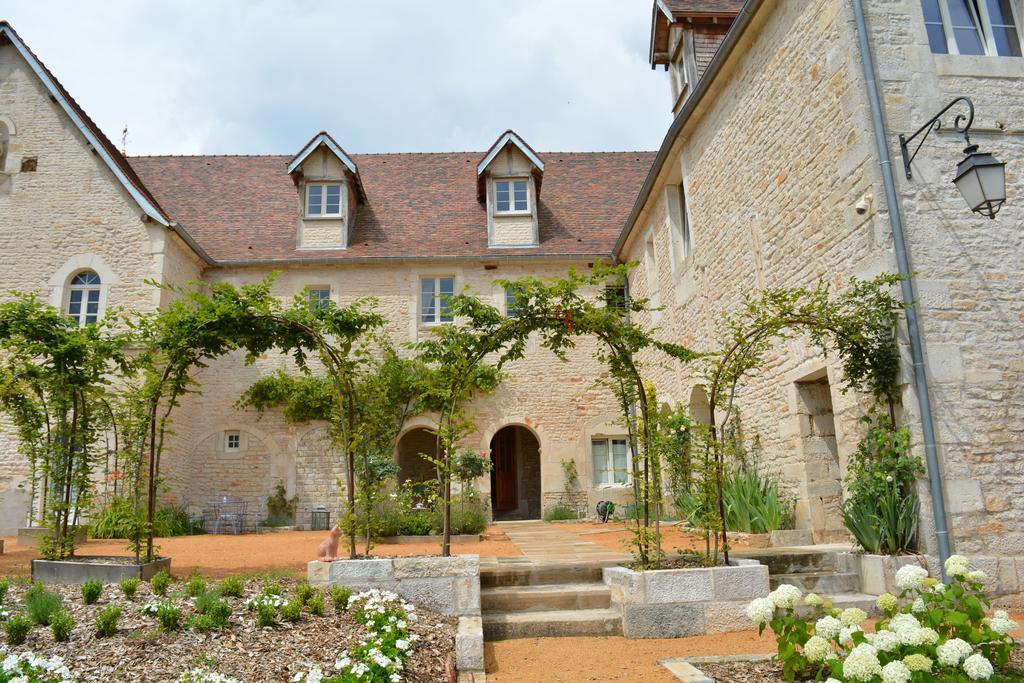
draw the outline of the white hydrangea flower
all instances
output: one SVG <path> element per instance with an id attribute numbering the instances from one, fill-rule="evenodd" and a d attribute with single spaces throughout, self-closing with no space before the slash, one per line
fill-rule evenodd
<path id="1" fill-rule="evenodd" d="M 930 671 L 932 666 L 932 660 L 925 655 L 918 653 L 912 653 L 903 658 L 903 662 L 912 672 L 916 671 L 925 672 Z"/>
<path id="2" fill-rule="evenodd" d="M 958 577 L 966 575 L 969 570 L 969 561 L 964 555 L 952 555 L 945 562 L 945 568 L 947 575 Z"/>
<path id="3" fill-rule="evenodd" d="M 759 626 L 768 623 L 774 617 L 775 605 L 769 598 L 756 598 L 747 605 L 746 612 L 747 616 L 754 624 Z"/>
<path id="4" fill-rule="evenodd" d="M 901 644 L 910 645 L 916 643 L 921 627 L 916 617 L 911 614 L 896 614 L 890 621 L 888 628 L 897 635 Z"/>
<path id="5" fill-rule="evenodd" d="M 994 617 L 985 621 L 992 630 L 1001 635 L 1007 635 L 1012 631 L 1018 628 L 1019 624 L 1015 621 L 1010 619 L 1005 611 L 1000 610 L 996 612 Z"/>
<path id="6" fill-rule="evenodd" d="M 924 601 L 920 596 L 913 601 L 911 608 L 911 612 L 918 613 L 926 611 L 927 608 Z"/>
<path id="7" fill-rule="evenodd" d="M 846 626 L 860 626 L 867 618 L 867 613 L 857 607 L 844 609 L 840 616 L 841 622 Z"/>
<path id="8" fill-rule="evenodd" d="M 840 683 L 842 682 L 837 680 L 837 679 L 830 677 L 824 682 L 827 683 Z"/>
<path id="9" fill-rule="evenodd" d="M 927 570 L 915 564 L 903 565 L 896 573 L 895 578 L 896 585 L 902 590 L 918 590 L 922 588 L 925 580 L 928 576 Z"/>
<path id="10" fill-rule="evenodd" d="M 804 599 L 804 604 L 811 607 L 814 607 L 822 605 L 824 601 L 821 597 L 814 593 L 808 593 Z"/>
<path id="11" fill-rule="evenodd" d="M 887 630 L 883 630 L 875 633 L 872 643 L 880 652 L 888 652 L 893 650 L 900 645 L 900 640 L 894 632 Z"/>
<path id="12" fill-rule="evenodd" d="M 809 661 L 814 662 L 821 662 L 825 660 L 831 652 L 831 646 L 829 642 L 821 636 L 815 635 L 808 639 L 803 648 L 804 654 Z"/>
<path id="13" fill-rule="evenodd" d="M 924 627 L 919 630 L 916 638 L 913 644 L 918 645 L 933 645 L 937 643 L 940 637 L 937 631 L 929 627 Z"/>
<path id="14" fill-rule="evenodd" d="M 893 611 L 898 608 L 899 604 L 898 599 L 890 593 L 884 593 L 876 599 L 876 604 L 879 609 L 885 612 Z"/>
<path id="15" fill-rule="evenodd" d="M 817 620 L 815 627 L 815 633 L 820 636 L 828 640 L 832 640 L 838 636 L 843 626 L 841 620 L 829 615 L 827 615 Z"/>
<path id="16" fill-rule="evenodd" d="M 942 595 L 941 594 L 945 593 L 946 588 L 946 584 L 940 582 L 931 587 L 931 593 Z"/>
<path id="17" fill-rule="evenodd" d="M 958 638 L 953 638 L 938 646 L 936 650 L 936 654 L 939 662 L 945 666 L 958 666 L 967 656 L 971 654 L 972 648 L 968 643 Z"/>
<path id="18" fill-rule="evenodd" d="M 982 655 L 977 653 L 967 657 L 963 664 L 963 668 L 965 672 L 971 680 L 986 680 L 990 678 L 994 672 L 992 664 Z"/>
<path id="19" fill-rule="evenodd" d="M 795 607 L 802 596 L 802 592 L 798 587 L 787 584 L 783 584 L 769 594 L 768 599 L 777 607 L 783 609 L 790 609 Z"/>
<path id="20" fill-rule="evenodd" d="M 863 630 L 858 626 L 848 626 L 842 628 L 837 639 L 839 643 L 845 646 L 849 646 L 852 645 L 852 635 Z"/>
<path id="21" fill-rule="evenodd" d="M 966 575 L 967 580 L 974 582 L 980 583 L 984 583 L 988 580 L 988 575 L 984 571 L 978 570 L 972 570 L 974 571 L 969 571 Z"/>
<path id="22" fill-rule="evenodd" d="M 911 678 L 911 672 L 907 666 L 901 661 L 897 660 L 888 663 L 882 667 L 882 679 L 883 683 L 908 683 Z"/>
<path id="23" fill-rule="evenodd" d="M 868 643 L 862 643 L 854 648 L 847 657 L 843 664 L 843 674 L 846 679 L 852 681 L 870 681 L 873 677 L 881 675 L 882 667 L 878 658 L 876 649 Z"/>

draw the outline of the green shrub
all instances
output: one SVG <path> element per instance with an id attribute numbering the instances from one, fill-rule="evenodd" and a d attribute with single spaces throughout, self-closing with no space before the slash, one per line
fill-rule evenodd
<path id="1" fill-rule="evenodd" d="M 157 574 L 153 576 L 150 582 L 153 592 L 159 596 L 166 596 L 169 587 L 172 579 L 166 569 L 161 569 Z"/>
<path id="2" fill-rule="evenodd" d="M 272 603 L 262 602 L 256 606 L 257 614 L 257 623 L 259 627 L 268 627 L 274 625 L 276 618 L 277 609 Z"/>
<path id="3" fill-rule="evenodd" d="M 573 520 L 578 519 L 578 515 L 576 511 L 569 507 L 560 503 L 548 509 L 544 515 L 544 521 L 548 521 Z"/>
<path id="4" fill-rule="evenodd" d="M 315 590 L 309 583 L 308 581 L 303 580 L 296 585 L 295 592 L 295 596 L 300 605 L 305 606 L 307 600 L 314 594 Z"/>
<path id="5" fill-rule="evenodd" d="M 726 475 L 723 484 L 723 500 L 726 510 L 727 529 L 749 533 L 768 533 L 783 528 L 792 517 L 792 503 L 784 499 L 778 490 L 778 481 L 773 477 L 763 475 L 756 469 L 752 468 L 745 470 L 738 470 Z"/>
<path id="6" fill-rule="evenodd" d="M 6 597 L 6 595 L 9 589 L 10 583 L 8 579 L 5 577 L 0 579 L 0 604 L 2 604 Z"/>
<path id="7" fill-rule="evenodd" d="M 310 614 L 317 616 L 323 616 L 325 605 L 323 594 L 318 591 L 314 591 L 314 593 L 308 597 L 305 603 L 305 607 Z"/>
<path id="8" fill-rule="evenodd" d="M 74 627 L 74 620 L 66 611 L 62 609 L 50 616 L 50 625 L 54 638 L 56 642 L 67 642 Z"/>
<path id="9" fill-rule="evenodd" d="M 103 590 L 103 583 L 97 579 L 90 579 L 81 584 L 81 592 L 84 603 L 88 605 L 95 604 L 99 599 Z"/>
<path id="10" fill-rule="evenodd" d="M 457 501 L 453 502 L 451 510 L 451 531 L 452 535 L 467 534 L 479 534 L 486 530 L 488 525 L 486 513 L 482 502 L 478 500 L 466 501 L 465 508 Z M 431 513 L 431 532 L 435 534 L 442 534 L 443 524 L 444 515 L 443 506 L 438 505 Z"/>
<path id="11" fill-rule="evenodd" d="M 228 618 L 232 612 L 230 605 L 216 594 L 211 592 L 203 594 L 197 598 L 195 608 L 197 613 L 208 615 L 212 616 L 220 626 L 226 626 Z"/>
<path id="12" fill-rule="evenodd" d="M 146 521 L 146 510 L 136 510 L 133 500 L 125 499 L 114 499 L 96 513 L 89 527 L 89 535 L 93 538 L 116 538 L 131 539 L 143 528 Z M 190 531 L 187 510 L 182 506 L 169 505 L 156 509 L 153 522 L 154 535 L 162 537 L 189 535 Z M 193 528 L 191 533 L 202 532 Z"/>
<path id="13" fill-rule="evenodd" d="M 279 582 L 275 581 L 268 581 L 270 580 L 264 582 L 262 593 L 264 595 L 270 595 L 283 596 L 283 590 Z"/>
<path id="14" fill-rule="evenodd" d="M 36 624 L 48 626 L 51 615 L 63 608 L 63 602 L 61 596 L 55 593 L 45 590 L 43 583 L 41 581 L 33 584 L 25 594 L 25 602 L 29 618 Z"/>
<path id="15" fill-rule="evenodd" d="M 95 622 L 96 626 L 97 634 L 104 637 L 109 637 L 115 635 L 117 631 L 118 622 L 122 612 L 121 607 L 115 605 L 111 605 L 104 608 L 97 613 Z"/>
<path id="16" fill-rule="evenodd" d="M 169 632 L 177 630 L 180 626 L 181 614 L 181 610 L 168 600 L 158 605 L 156 613 L 156 616 L 162 630 Z"/>
<path id="17" fill-rule="evenodd" d="M 330 590 L 330 595 L 331 601 L 336 611 L 346 611 L 348 608 L 348 603 L 349 599 L 352 594 L 352 589 L 346 586 L 337 585 L 333 585 Z"/>
<path id="18" fill-rule="evenodd" d="M 140 583 L 140 579 L 136 577 L 131 577 L 122 580 L 119 585 L 126 599 L 133 600 L 137 589 Z"/>
<path id="19" fill-rule="evenodd" d="M 189 597 L 197 597 L 206 592 L 206 581 L 195 571 L 185 584 L 185 591 Z"/>
<path id="20" fill-rule="evenodd" d="M 282 484 L 278 484 L 274 488 L 266 503 L 268 515 L 261 523 L 263 526 L 274 527 L 289 526 L 294 524 L 294 517 L 299 497 L 294 495 L 291 499 L 287 499 L 286 490 Z"/>
<path id="21" fill-rule="evenodd" d="M 168 505 L 157 510 L 154 516 L 154 535 L 162 537 L 183 536 L 192 533 L 203 533 L 201 525 L 197 528 L 194 524 L 190 532 L 188 511 L 184 506 Z"/>
<path id="22" fill-rule="evenodd" d="M 240 597 L 244 589 L 244 582 L 242 578 L 238 576 L 229 576 L 220 581 L 218 590 L 224 597 Z"/>
<path id="23" fill-rule="evenodd" d="M 28 616 L 19 613 L 12 616 L 3 622 L 6 643 L 11 646 L 20 645 L 24 643 L 31 628 L 33 622 Z"/>
<path id="24" fill-rule="evenodd" d="M 280 611 L 282 620 L 292 623 L 298 622 L 301 614 L 302 606 L 297 598 L 288 602 L 281 606 Z"/>

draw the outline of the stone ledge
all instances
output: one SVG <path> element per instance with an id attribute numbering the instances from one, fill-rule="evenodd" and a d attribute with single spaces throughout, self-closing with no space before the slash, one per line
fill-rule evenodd
<path id="1" fill-rule="evenodd" d="M 481 616 L 463 616 L 459 618 L 455 642 L 456 668 L 461 672 L 482 672 L 484 668 L 484 640 Z"/>

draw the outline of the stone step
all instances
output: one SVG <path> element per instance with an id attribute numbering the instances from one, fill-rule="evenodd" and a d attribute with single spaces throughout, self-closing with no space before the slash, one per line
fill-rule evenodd
<path id="1" fill-rule="evenodd" d="M 480 579 L 482 588 L 509 586 L 531 586 L 557 584 L 602 583 L 602 565 L 533 565 L 521 566 L 502 566 L 481 568 Z"/>
<path id="2" fill-rule="evenodd" d="M 610 607 L 610 590 L 601 583 L 575 583 L 571 584 L 556 584 L 481 588 L 481 608 L 486 611 L 525 612 L 560 610 L 576 610 L 606 608 Z"/>
<path id="3" fill-rule="evenodd" d="M 812 592 L 820 594 L 829 594 L 854 593 L 860 590 L 860 578 L 858 574 L 853 572 L 805 572 L 807 573 L 775 574 L 769 576 L 770 586 L 773 590 L 783 584 L 789 584 L 798 587 L 805 593 Z"/>
<path id="4" fill-rule="evenodd" d="M 782 574 L 813 573 L 830 572 L 837 569 L 837 554 L 832 551 L 824 551 L 796 549 L 751 549 L 730 553 L 731 557 L 754 559 L 767 566 L 771 575 Z"/>
<path id="5" fill-rule="evenodd" d="M 621 615 L 618 611 L 611 609 L 586 609 L 584 610 L 557 610 L 533 612 L 484 612 L 482 616 L 484 638 L 488 641 L 520 638 L 541 637 L 598 636 L 622 635 Z"/>

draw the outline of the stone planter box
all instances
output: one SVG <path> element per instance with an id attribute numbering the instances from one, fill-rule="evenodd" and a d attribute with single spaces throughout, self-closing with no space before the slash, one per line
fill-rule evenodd
<path id="1" fill-rule="evenodd" d="M 426 556 L 364 559 L 360 560 L 339 560 L 331 562 L 313 561 L 308 563 L 308 578 L 311 583 L 321 585 L 345 585 L 357 591 L 373 588 L 393 591 L 413 603 L 441 613 L 457 616 L 480 616 L 480 564 L 478 555 L 461 555 L 449 557 Z"/>
<path id="2" fill-rule="evenodd" d="M 603 581 L 610 589 L 613 606 L 621 610 L 623 634 L 630 638 L 670 638 L 750 629 L 750 623 L 744 610 L 751 599 L 769 594 L 768 568 L 755 560 L 735 559 L 727 566 L 706 568 L 636 571 L 623 567 L 608 567 L 603 570 Z"/>
<path id="3" fill-rule="evenodd" d="M 928 568 L 927 557 L 922 555 L 902 555 L 898 556 L 869 554 L 865 553 L 841 553 L 838 557 L 838 561 L 846 570 L 858 573 L 860 577 L 860 592 L 872 595 L 879 595 L 886 592 L 898 594 L 899 590 L 895 584 L 895 574 L 903 565 L 914 564 Z"/>
<path id="4" fill-rule="evenodd" d="M 42 539 L 51 534 L 51 531 L 45 527 L 20 527 L 17 533 L 17 541 L 19 545 L 37 547 Z M 75 529 L 73 536 L 73 540 L 76 545 L 84 543 L 87 539 L 87 527 L 80 526 Z"/>
<path id="5" fill-rule="evenodd" d="M 374 542 L 380 544 L 403 544 L 426 543 L 435 543 L 440 544 L 442 536 L 436 535 L 400 535 L 398 536 L 392 536 L 375 538 Z M 480 541 L 483 537 L 479 534 L 463 534 L 461 535 L 451 535 L 451 542 L 473 542 Z"/>
<path id="6" fill-rule="evenodd" d="M 134 558 L 114 556 L 85 556 L 77 559 L 59 560 L 32 560 L 32 579 L 57 584 L 79 584 L 91 579 L 98 579 L 106 584 L 117 583 L 126 578 L 137 578 L 148 581 L 161 570 L 165 569 L 170 572 L 171 559 L 167 557 L 158 558 L 151 562 L 139 564 L 134 563 Z"/>

